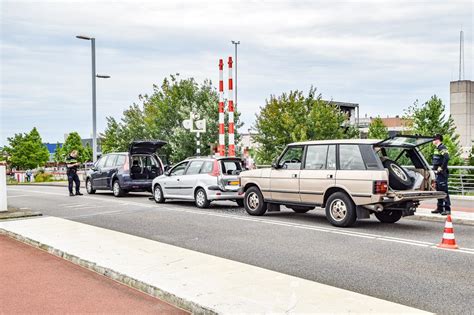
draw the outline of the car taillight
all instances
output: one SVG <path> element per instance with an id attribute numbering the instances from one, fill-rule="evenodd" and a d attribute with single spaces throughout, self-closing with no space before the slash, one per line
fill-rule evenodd
<path id="1" fill-rule="evenodd" d="M 214 160 L 213 168 L 211 172 L 210 174 L 209 172 L 209 175 L 214 176 L 216 177 L 220 175 L 219 168 L 219 164 L 218 160 Z"/>
<path id="2" fill-rule="evenodd" d="M 383 180 L 384 181 L 374 181 L 373 184 L 373 193 L 376 194 L 383 194 L 387 193 L 388 189 L 388 185 L 387 181 Z"/>
<path id="3" fill-rule="evenodd" d="M 129 159 L 127 158 L 126 157 L 125 162 L 123 166 L 123 170 L 125 171 L 129 171 L 130 167 L 129 166 Z"/>

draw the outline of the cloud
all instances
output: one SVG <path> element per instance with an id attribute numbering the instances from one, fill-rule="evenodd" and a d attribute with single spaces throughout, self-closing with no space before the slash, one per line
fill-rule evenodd
<path id="1" fill-rule="evenodd" d="M 240 40 L 238 66 L 239 109 L 246 124 L 244 130 L 249 128 L 258 109 L 270 95 L 294 89 L 308 90 L 311 85 L 318 87 L 324 98 L 360 103 L 362 113 L 373 115 L 398 115 L 416 99 L 423 100 L 436 93 L 448 104 L 449 100 L 449 81 L 457 78 L 458 34 L 462 24 L 466 35 L 466 78 L 472 78 L 472 3 L 467 1 L 257 1 L 29 1 L 1 1 L 1 125 L 0 146 L 12 133 L 27 131 L 36 125 L 46 141 L 56 142 L 74 128 L 84 137 L 90 136 L 91 125 L 90 50 L 89 42 L 78 40 L 74 36 L 80 33 L 97 37 L 97 72 L 112 75 L 111 79 L 98 81 L 98 128 L 103 131 L 106 116 L 120 117 L 122 110 L 137 100 L 137 95 L 147 93 L 166 76 L 172 73 L 180 73 L 181 77 L 194 77 L 199 81 L 209 78 L 217 82 L 217 60 L 233 54 L 232 39 Z"/>

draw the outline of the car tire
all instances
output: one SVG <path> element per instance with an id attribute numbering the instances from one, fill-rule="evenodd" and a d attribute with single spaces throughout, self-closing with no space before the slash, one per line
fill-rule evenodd
<path id="1" fill-rule="evenodd" d="M 119 180 L 114 180 L 112 186 L 113 193 L 115 197 L 121 197 L 125 195 L 126 193 L 122 188 L 120 185 Z"/>
<path id="2" fill-rule="evenodd" d="M 163 192 L 161 186 L 157 184 L 154 188 L 153 191 L 153 199 L 154 199 L 156 203 L 164 203 L 165 201 L 165 197 L 164 199 Z"/>
<path id="3" fill-rule="evenodd" d="M 202 188 L 200 188 L 196 190 L 195 195 L 195 203 L 198 208 L 208 208 L 210 204 L 210 201 L 207 199 L 207 195 L 204 189 Z"/>
<path id="4" fill-rule="evenodd" d="M 355 204 L 347 194 L 343 192 L 336 192 L 330 195 L 326 203 L 326 216 L 329 222 L 333 225 L 339 227 L 348 227 L 353 225 L 356 221 L 357 217 Z"/>
<path id="5" fill-rule="evenodd" d="M 248 189 L 245 193 L 244 201 L 244 205 L 245 209 L 248 214 L 256 216 L 260 216 L 264 214 L 267 210 L 267 204 L 264 200 L 263 196 L 259 188 L 254 186 Z"/>
<path id="6" fill-rule="evenodd" d="M 244 205 L 244 200 L 242 199 L 237 199 L 235 200 L 237 204 L 239 207 L 243 207 Z"/>
<path id="7" fill-rule="evenodd" d="M 86 181 L 86 190 L 88 194 L 94 194 L 97 192 L 95 191 L 97 190 L 93 189 L 92 182 L 90 178 L 89 177 Z"/>
<path id="8" fill-rule="evenodd" d="M 381 212 L 376 212 L 375 215 L 378 220 L 383 223 L 394 223 L 400 220 L 402 216 L 402 212 L 401 211 L 393 210 L 385 210 Z"/>
<path id="9" fill-rule="evenodd" d="M 395 162 L 388 159 L 383 161 L 383 166 L 388 170 L 389 174 L 389 184 L 392 189 L 399 190 L 406 190 L 410 189 L 413 185 L 413 180 L 408 174 L 405 169 Z"/>

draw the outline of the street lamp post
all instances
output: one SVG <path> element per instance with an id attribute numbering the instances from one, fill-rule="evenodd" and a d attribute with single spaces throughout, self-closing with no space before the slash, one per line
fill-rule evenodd
<path id="1" fill-rule="evenodd" d="M 235 106 L 236 108 L 238 103 L 237 92 L 237 57 L 237 45 L 241 44 L 240 43 L 240 41 L 233 41 L 232 39 L 232 44 L 234 44 L 235 48 L 235 57 L 234 55 L 235 63 Z"/>
<path id="2" fill-rule="evenodd" d="M 95 49 L 95 38 L 81 35 L 79 35 L 75 38 L 86 40 L 91 40 L 92 69 L 92 118 L 93 132 L 92 136 L 93 162 L 96 162 L 97 158 L 97 145 L 96 122 L 96 78 L 111 78 L 107 75 L 100 75 L 96 73 Z"/>

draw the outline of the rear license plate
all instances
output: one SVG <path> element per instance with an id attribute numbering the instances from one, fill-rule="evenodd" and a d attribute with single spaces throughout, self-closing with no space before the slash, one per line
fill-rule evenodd
<path id="1" fill-rule="evenodd" d="M 230 180 L 229 185 L 234 186 L 235 185 L 239 185 L 239 181 L 231 181 Z"/>

